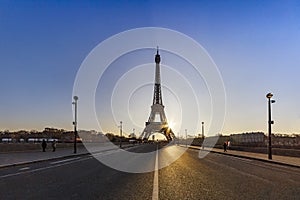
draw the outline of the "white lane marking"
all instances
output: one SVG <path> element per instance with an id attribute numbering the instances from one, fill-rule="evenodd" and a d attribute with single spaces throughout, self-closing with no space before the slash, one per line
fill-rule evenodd
<path id="1" fill-rule="evenodd" d="M 29 167 L 23 167 L 25 168 L 20 168 L 19 171 L 27 170 L 31 168 Z"/>
<path id="2" fill-rule="evenodd" d="M 223 164 L 217 162 L 210 159 L 206 158 L 206 161 L 213 163 L 216 165 L 220 166 L 224 169 L 225 168 L 227 168 L 231 170 L 235 171 L 235 173 L 239 173 L 246 176 L 256 179 L 269 183 L 271 183 L 273 185 L 275 184 L 271 181 L 262 177 L 260 177 L 256 175 L 252 174 L 249 172 L 245 172 L 233 167 Z"/>
<path id="3" fill-rule="evenodd" d="M 87 160 L 92 159 L 94 158 L 94 154 L 102 154 L 106 152 L 105 150 L 104 152 L 94 153 L 93 153 L 86 158 L 83 158 L 79 160 L 78 159 L 76 160 L 73 159 L 72 161 L 68 162 L 64 162 L 60 164 L 57 163 L 57 164 L 41 168 L 26 171 L 22 171 L 15 173 L 8 174 L 0 176 L 0 178 L 5 178 L 19 175 L 26 174 L 34 172 L 41 171 L 49 169 L 66 165 L 70 164 Z M 118 150 L 107 151 L 109 153 L 104 155 L 107 155 L 114 153 L 117 153 L 115 152 L 120 151 L 120 149 L 116 149 Z"/>
<path id="4" fill-rule="evenodd" d="M 31 170 L 18 172 L 16 173 L 8 174 L 1 176 L 0 177 L 1 178 L 5 178 L 14 176 L 19 175 L 31 173 L 41 171 L 48 169 L 49 169 L 62 166 L 77 162 L 80 162 L 85 160 L 92 159 L 91 157 L 87 157 L 89 158 L 85 158 L 78 160 L 74 160 L 70 162 L 60 163 L 62 164 L 53 165 L 41 168 L 39 168 Z"/>
<path id="5" fill-rule="evenodd" d="M 251 158 L 246 158 L 232 157 L 229 154 L 228 157 L 231 157 L 232 160 L 234 159 L 238 159 L 242 161 L 244 161 L 244 163 L 258 167 L 259 167 L 271 170 L 276 171 L 282 172 L 288 174 L 293 173 L 295 175 L 300 175 L 300 174 L 298 171 L 297 172 L 295 167 L 294 170 L 290 167 L 289 166 L 285 166 L 272 163 L 268 163 L 263 161 L 257 160 L 251 160 Z M 218 154 L 215 155 L 219 157 L 220 157 L 224 155 Z"/>
<path id="6" fill-rule="evenodd" d="M 244 158 L 236 157 L 232 157 L 230 158 L 237 159 L 247 162 L 251 162 L 254 161 L 246 158 Z"/>
<path id="7" fill-rule="evenodd" d="M 71 158 L 63 160 L 53 162 L 49 163 L 52 165 L 61 163 L 70 161 L 79 159 L 82 157 L 78 157 L 74 158 Z"/>
<path id="8" fill-rule="evenodd" d="M 152 200 L 158 200 L 159 198 L 159 192 L 158 177 L 158 146 L 157 148 L 156 154 L 155 167 L 154 178 L 153 185 L 153 189 Z"/>

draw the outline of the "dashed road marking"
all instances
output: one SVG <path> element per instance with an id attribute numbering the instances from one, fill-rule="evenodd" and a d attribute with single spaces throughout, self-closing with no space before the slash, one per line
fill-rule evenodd
<path id="1" fill-rule="evenodd" d="M 231 158 L 236 159 L 237 159 L 248 162 L 252 162 L 253 160 L 247 158 L 233 157 Z"/>
<path id="2" fill-rule="evenodd" d="M 54 168 L 59 167 L 70 164 L 77 162 L 80 162 L 91 159 L 91 157 L 86 157 L 88 158 L 83 158 L 79 160 L 77 159 L 78 160 L 73 160 L 69 162 L 66 162 L 54 165 L 50 165 L 48 166 L 35 169 L 30 169 L 26 171 L 20 171 L 16 173 L 13 173 L 0 176 L 0 180 L 2 178 L 6 178 L 19 175 L 25 174 L 32 173 L 45 170 Z"/>
<path id="3" fill-rule="evenodd" d="M 79 159 L 82 157 L 78 157 L 74 158 L 71 158 L 63 160 L 53 162 L 49 163 L 52 165 L 56 164 L 70 161 Z"/>
<path id="4" fill-rule="evenodd" d="M 234 171 L 235 173 L 239 173 L 246 176 L 256 179 L 269 183 L 274 184 L 273 182 L 265 178 L 259 176 L 255 174 L 252 174 L 248 171 L 245 172 L 237 168 L 232 167 L 228 165 L 223 164 L 216 161 L 214 161 L 211 159 L 206 159 L 206 161 L 210 162 L 216 164 L 214 165 L 222 166 L 222 168 L 227 168 Z"/>
<path id="5" fill-rule="evenodd" d="M 30 169 L 30 167 L 23 167 L 25 168 L 20 168 L 19 171 L 22 171 Z"/>

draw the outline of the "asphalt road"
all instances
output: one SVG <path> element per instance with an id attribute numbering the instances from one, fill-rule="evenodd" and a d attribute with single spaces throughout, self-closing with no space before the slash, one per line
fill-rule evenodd
<path id="1" fill-rule="evenodd" d="M 0 169 L 0 199 L 109 199 L 140 199 L 144 200 L 149 199 L 300 199 L 300 169 L 276 165 L 263 162 L 239 158 L 223 155 L 211 153 L 203 159 L 198 159 L 198 150 L 188 149 L 178 160 L 166 167 L 155 172 L 143 173 L 127 173 L 118 171 L 105 166 L 93 157 L 89 155 L 66 159 L 51 161 Z M 170 157 L 184 147 L 173 146 L 162 148 L 157 159 L 153 158 L 146 161 L 151 166 L 156 167 L 163 163 L 165 157 Z M 148 144 L 131 148 L 130 151 L 135 152 L 145 152 L 156 151 L 158 145 L 152 144 Z M 97 156 L 109 156 L 116 151 L 109 151 Z M 158 165 L 155 164 L 158 159 Z"/>

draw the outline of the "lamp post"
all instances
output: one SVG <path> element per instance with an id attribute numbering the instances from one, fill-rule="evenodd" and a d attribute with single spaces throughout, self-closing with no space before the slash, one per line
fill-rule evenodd
<path id="1" fill-rule="evenodd" d="M 272 159 L 272 149 L 271 136 L 272 132 L 271 129 L 271 125 L 274 124 L 274 121 L 272 121 L 271 116 L 271 103 L 275 103 L 275 100 L 271 100 L 271 99 L 273 96 L 273 94 L 272 93 L 268 93 L 266 96 L 268 100 L 268 159 Z"/>
<path id="2" fill-rule="evenodd" d="M 204 122 L 200 123 L 202 124 L 202 141 L 203 139 L 202 144 L 202 149 L 204 149 Z"/>
<path id="3" fill-rule="evenodd" d="M 122 121 L 120 121 L 120 149 L 122 146 Z"/>
<path id="4" fill-rule="evenodd" d="M 186 139 L 185 138 L 186 148 L 187 146 L 187 129 L 185 129 L 185 137 Z"/>
<path id="5" fill-rule="evenodd" d="M 72 103 L 74 106 L 75 113 L 73 114 L 75 115 L 74 118 L 74 123 L 73 121 L 74 129 L 74 152 L 76 155 L 77 151 L 77 106 L 78 96 L 74 96 L 73 98 L 74 100 Z"/>

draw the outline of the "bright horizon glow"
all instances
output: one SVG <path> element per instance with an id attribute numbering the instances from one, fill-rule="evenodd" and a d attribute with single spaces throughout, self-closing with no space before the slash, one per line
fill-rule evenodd
<path id="1" fill-rule="evenodd" d="M 172 121 L 169 121 L 168 123 L 168 127 L 173 130 L 175 127 L 175 125 L 176 123 Z"/>
<path id="2" fill-rule="evenodd" d="M 167 141 L 166 137 L 162 134 L 160 133 L 153 133 L 153 135 L 152 133 L 149 137 L 150 142 L 153 138 L 152 138 L 154 134 L 155 138 L 154 141 L 158 141 L 156 140 L 161 141 Z"/>
<path id="3" fill-rule="evenodd" d="M 163 27 L 179 31 L 191 37 L 205 48 L 218 67 L 225 85 L 227 98 L 227 112 L 222 134 L 262 131 L 267 134 L 267 103 L 266 94 L 272 91 L 275 102 L 272 106 L 272 118 L 275 122 L 272 128 L 273 133 L 300 133 L 299 84 L 300 64 L 300 30 L 299 26 L 300 8 L 298 1 L 208 1 L 183 2 L 177 1 L 168 2 L 164 1 L 96 2 L 68 2 L 55 0 L 42 2 L 30 1 L 0 1 L 0 36 L 1 40 L 0 51 L 0 89 L 1 93 L 0 104 L 0 131 L 9 130 L 42 130 L 46 127 L 73 130 L 72 89 L 76 74 L 81 64 L 90 51 L 98 44 L 114 34 L 133 28 L 146 27 Z M 137 91 L 130 102 L 125 104 L 136 124 L 124 121 L 125 133 L 130 133 L 134 127 L 138 136 L 148 118 L 154 90 L 149 86 Z M 177 130 L 179 123 L 176 97 L 163 87 L 163 101 L 169 123 L 174 122 L 174 135 L 185 134 Z M 101 98 L 114 87 L 96 91 L 97 115 L 107 126 L 103 131 L 118 134 L 118 122 L 106 117 L 107 105 L 102 105 Z M 210 119 L 209 107 L 205 107 L 210 101 L 204 83 L 197 88 L 196 92 L 201 101 L 200 121 L 205 121 L 205 131 Z M 148 63 L 153 64 L 155 51 L 143 54 L 138 52 L 128 56 L 136 61 L 127 61 L 135 64 Z M 172 57 L 163 51 L 162 63 L 181 72 L 185 70 L 183 61 L 174 62 Z M 175 75 L 170 69 L 162 67 L 162 86 Z M 119 65 L 111 71 L 112 79 L 105 79 L 107 85 L 111 84 L 115 73 L 123 74 L 126 62 Z M 152 70 L 147 78 L 152 82 L 154 73 Z M 80 113 L 78 113 L 78 129 L 80 129 Z M 81 106 L 80 95 L 77 106 Z M 194 74 L 188 70 L 191 78 Z M 200 133 L 189 133 L 195 135 Z M 141 113 L 137 112 L 141 108 Z"/>

